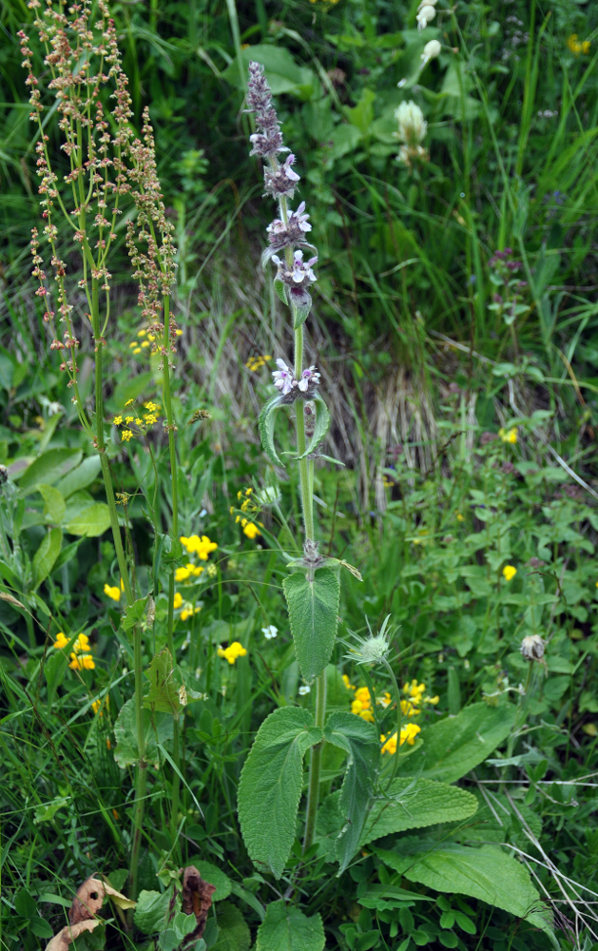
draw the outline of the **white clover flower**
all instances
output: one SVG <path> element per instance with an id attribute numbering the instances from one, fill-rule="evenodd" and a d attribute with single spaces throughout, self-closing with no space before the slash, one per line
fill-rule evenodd
<path id="1" fill-rule="evenodd" d="M 298 691 L 299 695 L 302 696 L 309 694 L 311 691 L 311 687 L 306 684 L 299 686 Z"/>
<path id="2" fill-rule="evenodd" d="M 281 500 L 281 494 L 280 489 L 276 486 L 266 486 L 258 492 L 256 496 L 257 502 L 263 507 L 278 505 Z"/>
<path id="3" fill-rule="evenodd" d="M 266 627 L 261 628 L 261 630 L 267 640 L 275 639 L 278 633 L 278 629 L 273 625 L 269 625 Z"/>
<path id="4" fill-rule="evenodd" d="M 416 18 L 418 26 L 418 30 L 423 30 L 434 18 L 436 14 L 435 7 L 428 2 L 427 2 L 419 8 Z"/>
<path id="5" fill-rule="evenodd" d="M 422 142 L 425 137 L 427 130 L 427 124 L 425 120 L 421 109 L 415 102 L 411 101 L 401 103 L 395 112 L 395 117 L 398 123 L 398 138 L 409 146 L 415 146 Z"/>
<path id="6" fill-rule="evenodd" d="M 441 43 L 435 39 L 429 41 L 424 47 L 421 56 L 422 64 L 422 68 L 432 59 L 438 57 L 441 51 Z"/>

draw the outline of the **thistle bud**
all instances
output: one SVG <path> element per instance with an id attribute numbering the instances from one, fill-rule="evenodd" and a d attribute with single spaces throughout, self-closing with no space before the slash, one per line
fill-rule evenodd
<path id="1" fill-rule="evenodd" d="M 538 635 L 529 635 L 523 638 L 520 649 L 523 657 L 527 660 L 532 661 L 539 661 L 543 658 L 545 650 L 545 644 L 542 638 Z"/>

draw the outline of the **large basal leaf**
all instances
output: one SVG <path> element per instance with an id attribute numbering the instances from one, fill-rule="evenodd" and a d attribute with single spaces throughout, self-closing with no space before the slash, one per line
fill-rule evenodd
<path id="1" fill-rule="evenodd" d="M 295 572 L 283 580 L 283 588 L 287 602 L 291 630 L 294 640 L 297 657 L 304 679 L 310 682 L 322 671 L 330 659 L 335 641 L 340 593 L 339 568 L 326 566 L 316 570 L 311 581 L 305 571 Z"/>
<path id="2" fill-rule="evenodd" d="M 283 406 L 281 394 L 275 394 L 264 406 L 260 413 L 258 421 L 258 427 L 263 448 L 273 463 L 278 466 L 284 467 L 285 463 L 281 460 L 276 450 L 274 443 L 275 413 Z"/>
<path id="3" fill-rule="evenodd" d="M 357 850 L 365 821 L 368 814 L 377 767 L 380 759 L 380 744 L 375 726 L 352 714 L 339 712 L 331 715 L 325 726 L 324 734 L 327 741 L 348 753 L 348 761 L 345 775 L 339 797 L 339 806 L 344 821 L 343 830 L 336 840 L 336 855 L 340 865 L 339 873 L 344 870 Z"/>
<path id="4" fill-rule="evenodd" d="M 377 852 L 387 865 L 393 868 L 411 882 L 422 884 L 437 891 L 462 894 L 479 899 L 504 910 L 544 931 L 558 949 L 552 930 L 552 916 L 541 900 L 525 866 L 497 845 L 484 845 L 478 848 L 451 843 L 440 847 L 434 845 L 430 851 L 414 851 L 410 854 L 385 850 Z"/>
<path id="5" fill-rule="evenodd" d="M 305 709 L 287 707 L 275 710 L 262 724 L 242 770 L 238 793 L 239 820 L 244 841 L 252 861 L 270 869 L 276 879 L 282 875 L 294 840 L 297 814 L 303 781 L 303 758 L 306 750 L 322 740 L 322 731 L 314 726 L 312 714 Z"/>
<path id="6" fill-rule="evenodd" d="M 322 921 L 319 914 L 309 917 L 294 905 L 287 904 L 284 900 L 279 900 L 268 905 L 265 917 L 257 932 L 256 951 L 323 951 L 325 944 L 325 937 Z"/>
<path id="7" fill-rule="evenodd" d="M 362 845 L 386 835 L 445 822 L 459 821 L 470 817 L 476 812 L 478 805 L 476 797 L 470 792 L 448 784 L 420 778 L 400 778 L 392 782 L 386 794 L 387 799 L 377 799 L 373 805 L 367 819 L 361 841 Z"/>
<path id="8" fill-rule="evenodd" d="M 424 742 L 417 756 L 406 759 L 401 769 L 402 775 L 413 774 L 426 778 L 454 782 L 486 759 L 489 754 L 510 735 L 514 722 L 515 708 L 508 704 L 492 707 L 483 702 L 465 708 L 455 716 L 450 716 L 422 729 L 421 737 Z"/>

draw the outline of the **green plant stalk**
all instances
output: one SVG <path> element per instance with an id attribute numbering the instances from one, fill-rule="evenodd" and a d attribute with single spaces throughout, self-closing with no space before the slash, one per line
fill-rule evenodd
<path id="1" fill-rule="evenodd" d="M 177 542 L 179 533 L 178 516 L 178 473 L 175 436 L 176 428 L 174 421 L 170 381 L 170 372 L 168 355 L 170 350 L 170 298 L 164 294 L 163 301 L 163 320 L 164 324 L 162 373 L 162 388 L 168 438 L 171 485 L 172 515 L 171 520 L 171 531 L 172 551 Z M 176 767 L 173 771 L 171 795 L 171 830 L 174 837 L 176 831 L 180 792 L 180 727 L 178 715 L 175 715 L 173 725 L 173 760 Z M 175 564 L 171 560 L 169 573 L 168 590 L 167 641 L 173 664 L 175 660 L 174 640 L 173 636 L 174 622 Z"/>
<path id="2" fill-rule="evenodd" d="M 117 560 L 127 602 L 130 607 L 135 598 L 121 537 L 111 472 L 106 453 L 104 429 L 103 388 L 103 351 L 104 343 L 101 333 L 99 307 L 99 284 L 97 279 L 92 279 L 91 310 L 91 320 L 95 346 L 95 443 L 100 458 L 101 468 Z M 142 639 L 141 625 L 137 623 L 133 630 L 134 649 L 135 717 L 139 760 L 137 765 L 135 789 L 135 803 L 132 824 L 132 844 L 129 877 L 131 894 L 136 894 L 137 869 L 142 830 L 146 784 L 145 741 L 143 724 Z"/>
<path id="3" fill-rule="evenodd" d="M 307 852 L 313 841 L 315 830 L 319 797 L 319 790 L 323 744 L 321 743 L 311 748 L 306 813 L 306 820 L 303 843 L 303 854 Z M 313 511 L 313 461 L 304 457 L 299 459 L 300 492 L 304 526 L 305 541 L 313 541 L 315 535 Z M 315 691 L 315 725 L 323 729 L 326 715 L 326 673 L 324 669 L 316 678 Z M 298 456 L 302 456 L 306 447 L 304 400 L 296 400 L 296 439 Z M 296 379 L 300 379 L 303 368 L 303 325 L 295 330 L 295 360 L 294 373 Z"/>

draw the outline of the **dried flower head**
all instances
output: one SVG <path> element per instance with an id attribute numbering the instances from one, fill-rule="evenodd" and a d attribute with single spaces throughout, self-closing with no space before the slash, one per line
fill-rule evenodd
<path id="1" fill-rule="evenodd" d="M 545 643 L 540 635 L 529 635 L 524 637 L 521 643 L 521 654 L 526 660 L 533 661 L 539 661 L 543 659 L 545 651 Z"/>

